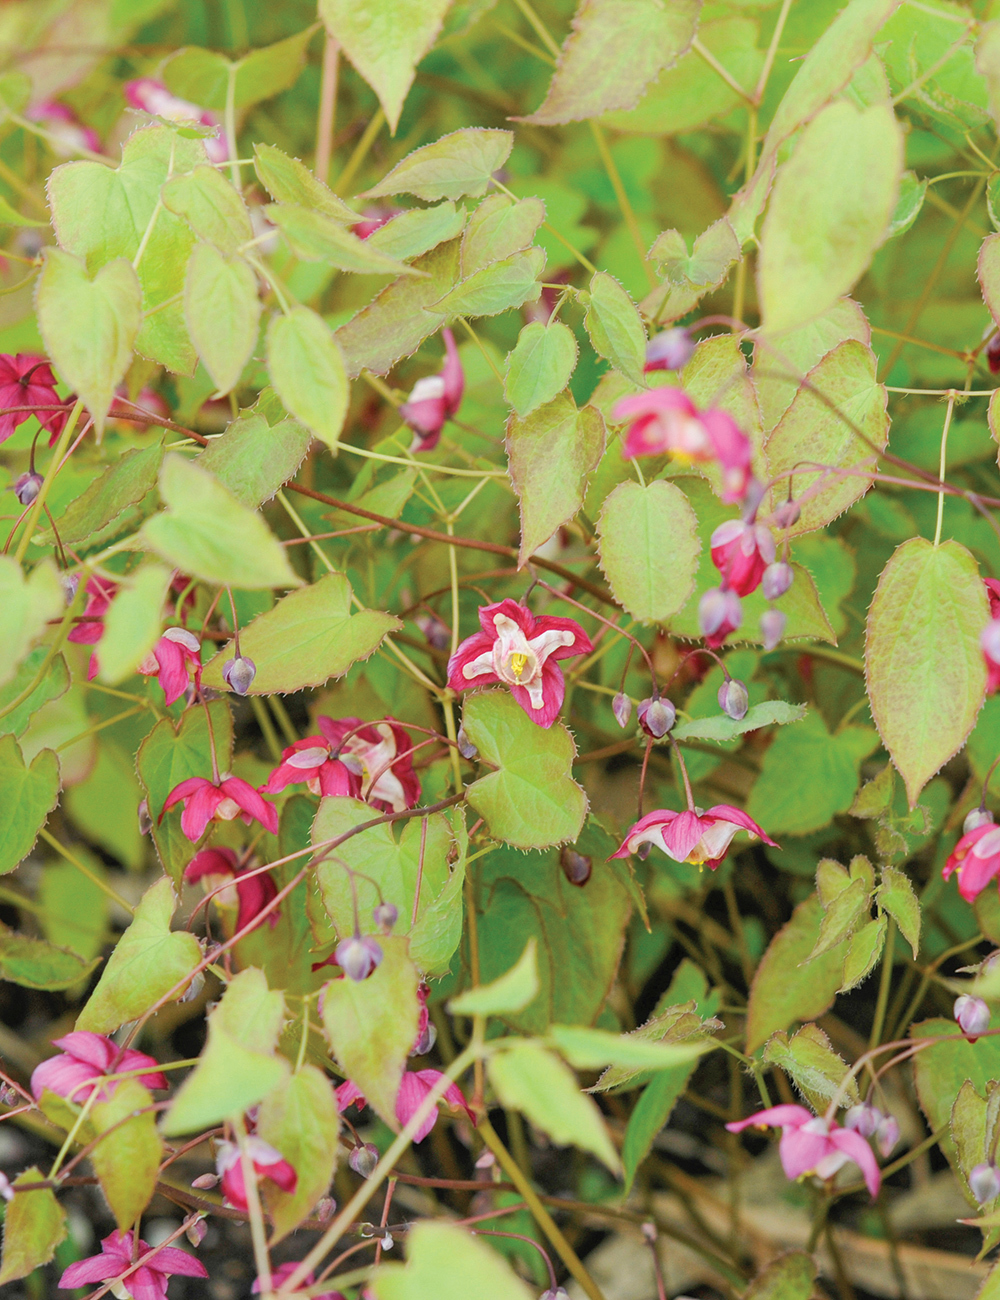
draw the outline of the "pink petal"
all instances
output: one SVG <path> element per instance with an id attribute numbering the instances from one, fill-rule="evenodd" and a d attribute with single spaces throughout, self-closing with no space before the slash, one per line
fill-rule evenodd
<path id="1" fill-rule="evenodd" d="M 463 1093 L 456 1083 L 450 1082 L 443 1095 L 443 1099 L 453 1107 L 464 1109 L 475 1126 L 476 1121 Z M 415 1072 L 418 1077 L 431 1088 L 443 1077 L 442 1072 L 430 1068 Z"/>
<path id="2" fill-rule="evenodd" d="M 167 1292 L 167 1275 L 154 1268 L 152 1264 L 138 1268 L 122 1283 L 134 1300 L 166 1300 Z"/>
<path id="3" fill-rule="evenodd" d="M 680 813 L 664 831 L 663 840 L 668 855 L 678 862 L 685 862 L 701 838 L 704 830 L 700 817 L 689 810 Z"/>
<path id="4" fill-rule="evenodd" d="M 178 803 L 194 794 L 204 787 L 214 788 L 211 782 L 201 777 L 191 777 L 181 782 L 170 791 L 164 803 L 160 816 L 161 821 L 164 814 Z"/>
<path id="5" fill-rule="evenodd" d="M 511 694 L 532 721 L 547 730 L 558 717 L 565 695 L 565 683 L 562 672 L 555 663 L 547 660 L 541 667 L 542 687 L 542 709 L 535 709 L 532 705 L 530 694 L 526 688 L 515 684 L 510 686 Z"/>
<path id="6" fill-rule="evenodd" d="M 465 677 L 463 673 L 465 666 L 491 651 L 497 637 L 479 631 L 465 639 L 450 658 L 448 665 L 448 687 L 457 692 L 464 691 L 474 685 L 481 685 L 493 683 L 499 680 L 491 670 L 482 670 L 472 677 Z"/>
<path id="7" fill-rule="evenodd" d="M 864 1177 L 866 1185 L 873 1200 L 878 1194 L 881 1181 L 881 1173 L 874 1154 L 868 1143 L 856 1131 L 835 1127 L 831 1133 L 830 1138 L 832 1145 L 845 1154 L 859 1167 Z"/>
<path id="8" fill-rule="evenodd" d="M 184 869 L 184 879 L 189 883 L 196 883 L 206 876 L 217 876 L 236 875 L 237 865 L 237 855 L 233 850 L 226 848 L 206 848 L 197 853 Z"/>
<path id="9" fill-rule="evenodd" d="M 618 423 L 644 416 L 656 416 L 668 411 L 680 411 L 692 417 L 697 416 L 697 409 L 686 394 L 680 388 L 666 385 L 621 398 L 612 409 L 611 418 L 613 422 Z"/>
<path id="10" fill-rule="evenodd" d="M 141 1052 L 131 1049 L 127 1049 L 121 1054 L 121 1059 L 115 1067 L 113 1073 L 126 1072 L 144 1068 L 148 1068 L 149 1072 L 139 1076 L 139 1081 L 146 1087 L 150 1089 L 166 1089 L 170 1086 L 167 1077 L 158 1067 L 159 1063 L 153 1058 Z"/>
<path id="11" fill-rule="evenodd" d="M 738 1133 L 751 1126 L 762 1127 L 781 1127 L 800 1126 L 811 1121 L 815 1118 L 809 1110 L 796 1104 L 780 1104 L 755 1113 L 743 1120 L 727 1124 L 726 1127 L 729 1132 Z"/>
<path id="12" fill-rule="evenodd" d="M 219 788 L 204 779 L 194 778 L 201 783 L 187 799 L 181 817 L 181 829 L 185 836 L 193 843 L 200 839 L 224 796 Z"/>
<path id="13" fill-rule="evenodd" d="M 328 741 L 332 748 L 337 749 L 346 735 L 359 725 L 361 719 L 354 717 L 347 717 L 339 720 L 335 720 L 320 714 L 317 718 L 317 725 L 324 738 Z"/>
<path id="14" fill-rule="evenodd" d="M 318 772 L 321 796 L 360 796 L 361 781 L 357 774 L 351 772 L 341 760 L 328 760 L 322 764 Z"/>
<path id="15" fill-rule="evenodd" d="M 774 847 L 779 847 L 762 829 L 759 825 L 743 811 L 730 805 L 715 805 L 702 814 L 703 820 L 727 821 L 733 823 L 761 839 L 765 843 Z"/>
<path id="16" fill-rule="evenodd" d="M 224 795 L 232 799 L 236 804 L 273 834 L 278 833 L 278 821 L 276 808 L 261 797 L 255 789 L 242 779 L 235 777 L 229 777 L 221 782 L 220 788 Z"/>
<path id="17" fill-rule="evenodd" d="M 155 1258 L 157 1271 L 170 1275 L 179 1275 L 193 1277 L 207 1277 L 208 1273 L 204 1266 L 198 1259 L 181 1249 L 170 1247 L 163 1247 L 157 1253 Z"/>
<path id="18" fill-rule="evenodd" d="M 571 633 L 574 637 L 573 644 L 558 646 L 549 652 L 548 659 L 557 660 L 578 655 L 591 653 L 593 649 L 592 643 L 580 624 L 573 619 L 549 616 L 545 615 L 535 618 L 535 636 L 539 635 L 547 631 L 562 631 Z"/>
<path id="19" fill-rule="evenodd" d="M 294 1168 L 284 1158 L 277 1161 L 257 1167 L 260 1175 L 269 1179 L 277 1185 L 279 1189 L 289 1194 L 294 1192 L 297 1184 L 297 1174 Z"/>
<path id="20" fill-rule="evenodd" d="M 651 839 L 656 843 L 660 843 L 660 835 L 656 832 L 662 832 L 662 828 L 670 824 L 679 814 L 673 810 L 657 810 L 644 816 L 630 828 L 619 850 L 611 856 L 615 858 L 623 858 L 633 854 L 642 842 Z"/>
<path id="21" fill-rule="evenodd" d="M 131 1263 L 127 1257 L 122 1261 L 109 1254 L 103 1254 L 89 1257 L 72 1264 L 65 1269 L 58 1283 L 59 1289 L 71 1289 L 85 1284 L 105 1281 L 118 1276 Z"/>
<path id="22" fill-rule="evenodd" d="M 520 627 L 528 641 L 536 634 L 536 621 L 530 610 L 511 598 L 505 598 L 503 601 L 479 608 L 478 615 L 481 627 L 489 639 L 490 645 L 498 639 L 498 633 L 494 620 L 496 615 L 502 615 L 510 619 Z"/>
<path id="23" fill-rule="evenodd" d="M 401 1124 L 406 1125 L 418 1109 L 430 1090 L 430 1086 L 417 1073 L 407 1071 L 403 1076 L 397 1096 L 395 1107 L 396 1116 Z M 414 1143 L 419 1143 L 430 1133 L 436 1122 L 439 1113 L 434 1107 L 415 1132 L 413 1138 Z"/>
<path id="24" fill-rule="evenodd" d="M 105 1072 L 120 1050 L 107 1036 L 88 1031 L 73 1031 L 57 1039 L 53 1040 L 53 1044 L 77 1059 L 94 1066 Z"/>
<path id="25" fill-rule="evenodd" d="M 829 1136 L 824 1133 L 810 1132 L 807 1127 L 785 1127 L 779 1145 L 779 1153 L 783 1169 L 787 1177 L 792 1180 L 813 1171 L 820 1162 L 828 1153 L 831 1145 Z"/>
<path id="26" fill-rule="evenodd" d="M 281 792 L 290 784 L 306 782 L 311 774 L 308 770 L 294 767 L 284 761 L 272 771 L 266 783 L 260 787 L 260 793 L 276 794 Z"/>
<path id="27" fill-rule="evenodd" d="M 63 1098 L 71 1097 L 77 1103 L 84 1101 L 93 1089 L 93 1080 L 101 1078 L 101 1071 L 95 1067 L 75 1059 L 65 1054 L 61 1054 L 43 1061 L 32 1073 L 30 1084 L 31 1090 L 36 1099 L 40 1099 L 45 1088 Z"/>
<path id="28" fill-rule="evenodd" d="M 446 357 L 441 374 L 444 381 L 444 390 L 446 413 L 449 417 L 457 413 L 460 406 L 464 390 L 464 372 L 451 329 L 445 328 L 441 332 L 446 350 Z"/>
<path id="29" fill-rule="evenodd" d="M 365 1101 L 364 1095 L 358 1087 L 350 1080 L 346 1080 L 335 1088 L 335 1095 L 338 1112 L 342 1111 L 355 1102 L 364 1105 Z"/>
<path id="30" fill-rule="evenodd" d="M 262 873 L 243 880 L 238 879 L 236 884 L 239 906 L 237 921 L 237 930 L 241 930 L 255 918 L 277 895 L 277 888 L 269 873 Z M 276 922 L 278 913 L 277 909 L 268 914 L 272 925 Z"/>

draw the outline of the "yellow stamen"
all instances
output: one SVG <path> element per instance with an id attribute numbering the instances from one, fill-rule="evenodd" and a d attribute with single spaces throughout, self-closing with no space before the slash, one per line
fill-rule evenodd
<path id="1" fill-rule="evenodd" d="M 519 681 L 528 661 L 528 656 L 523 653 L 519 653 L 515 652 L 510 655 L 509 661 L 511 670 L 515 678 Z"/>

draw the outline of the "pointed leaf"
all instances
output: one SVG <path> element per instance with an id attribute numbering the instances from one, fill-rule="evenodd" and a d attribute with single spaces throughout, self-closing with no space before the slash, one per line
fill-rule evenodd
<path id="1" fill-rule="evenodd" d="M 919 949 L 921 925 L 920 905 L 911 883 L 905 873 L 890 866 L 883 866 L 881 874 L 881 882 L 876 898 L 879 905 L 892 916 L 905 940 L 910 944 L 915 960 Z"/>
<path id="2" fill-rule="evenodd" d="M 91 482 L 84 492 L 67 506 L 58 519 L 59 535 L 64 544 L 91 542 L 95 535 L 121 516 L 131 506 L 143 501 L 154 491 L 163 457 L 163 444 L 156 443 L 144 448 L 129 448 Z M 41 544 L 51 544 L 56 538 L 51 529 L 47 529 L 37 537 Z"/>
<path id="3" fill-rule="evenodd" d="M 267 367 L 273 386 L 287 410 L 331 448 L 336 447 L 346 414 L 349 400 L 349 390 L 342 352 L 329 328 L 320 316 L 306 307 L 295 307 L 288 313 L 273 318 L 267 333 Z"/>
<path id="4" fill-rule="evenodd" d="M 198 238 L 207 241 L 224 254 L 235 254 L 239 248 L 255 238 L 246 204 L 231 183 L 214 167 L 202 163 L 187 174 L 173 177 L 162 187 L 162 201 L 166 209 L 186 221 Z"/>
<path id="5" fill-rule="evenodd" d="M 850 940 L 844 959 L 843 980 L 839 992 L 847 992 L 863 981 L 872 971 L 882 952 L 887 928 L 887 917 L 883 915 L 876 920 L 869 922 L 858 930 Z"/>
<path id="6" fill-rule="evenodd" d="M 600 565 L 618 602 L 635 618 L 644 623 L 665 623 L 684 606 L 693 589 L 701 546 L 697 534 L 698 520 L 685 494 L 673 483 L 657 479 L 644 487 L 632 480 L 621 484 L 606 498 L 598 522 Z"/>
<path id="7" fill-rule="evenodd" d="M 517 345 L 507 358 L 505 381 L 505 394 L 518 416 L 523 418 L 550 401 L 566 387 L 577 362 L 578 348 L 575 337 L 569 327 L 557 321 L 547 325 L 537 321 L 524 326 L 519 335 Z"/>
<path id="8" fill-rule="evenodd" d="M 503 166 L 510 154 L 514 140 L 513 133 L 507 130 L 464 128 L 446 135 L 434 142 L 417 149 L 406 157 L 378 184 L 365 192 L 361 197 L 372 198 L 408 193 L 428 202 L 465 196 L 478 197 L 485 194 L 492 175 Z"/>
<path id="9" fill-rule="evenodd" d="M 533 1001 L 540 989 L 537 954 L 537 940 L 531 937 L 516 964 L 502 976 L 488 984 L 468 990 L 450 1001 L 447 1008 L 450 1014 L 472 1016 L 521 1011 Z"/>
<path id="10" fill-rule="evenodd" d="M 599 272 L 593 278 L 589 287 L 590 298 L 585 319 L 585 325 L 595 351 L 635 384 L 645 386 L 643 368 L 645 363 L 646 333 L 639 313 L 629 294 L 614 277 L 604 272 Z"/>
<path id="11" fill-rule="evenodd" d="M 304 1064 L 284 1083 L 265 1097 L 258 1111 L 257 1132 L 261 1138 L 278 1150 L 297 1172 L 297 1183 L 294 1193 L 283 1192 L 269 1180 L 261 1182 L 261 1195 L 273 1224 L 273 1240 L 277 1241 L 295 1229 L 328 1191 L 336 1169 L 340 1123 L 331 1082 L 326 1074 L 312 1065 Z"/>
<path id="12" fill-rule="evenodd" d="M 98 1138 L 89 1158 L 120 1229 L 125 1232 L 136 1222 L 154 1195 L 163 1147 L 156 1125 L 156 1115 L 150 1108 L 154 1099 L 137 1078 L 120 1080 L 109 1100 L 95 1103 L 89 1115 Z"/>
<path id="13" fill-rule="evenodd" d="M 694 718 L 689 721 L 677 724 L 671 731 L 671 736 L 677 740 L 689 739 L 713 741 L 723 743 L 751 731 L 756 731 L 766 726 L 800 721 L 806 715 L 806 707 L 778 700 L 765 702 L 752 706 L 742 720 L 736 720 L 722 714 L 705 718 Z"/>
<path id="14" fill-rule="evenodd" d="M 201 243 L 194 248 L 188 265 L 184 288 L 186 321 L 191 339 L 219 394 L 224 395 L 235 387 L 255 348 L 262 306 L 258 293 L 257 276 L 243 260 L 227 258 L 211 244 Z"/>
<path id="15" fill-rule="evenodd" d="M 9 712 L 0 716 L 0 734 L 10 733 L 18 737 L 25 730 L 32 715 L 45 704 L 63 695 L 70 686 L 69 672 L 63 655 L 57 655 L 51 662 L 42 678 L 23 702 Z M 31 651 L 21 664 L 14 676 L 6 685 L 0 688 L 0 709 L 5 708 L 34 683 L 49 654 L 48 647 L 42 645 Z"/>
<path id="16" fill-rule="evenodd" d="M 6 811 L 0 822 L 0 875 L 13 870 L 30 852 L 42 827 L 57 803 L 60 785 L 60 766 L 56 755 L 51 749 L 40 749 L 28 767 L 24 762 L 19 745 L 12 734 L 0 735 L 0 807 Z"/>
<path id="17" fill-rule="evenodd" d="M 510 308 L 536 301 L 541 293 L 539 278 L 545 265 L 546 256 L 542 249 L 533 247 L 515 253 L 508 257 L 492 263 L 468 277 L 438 301 L 432 304 L 434 310 L 449 315 L 480 317 L 496 315 Z"/>
<path id="18" fill-rule="evenodd" d="M 281 487 L 293 477 L 304 459 L 311 441 L 311 434 L 298 422 L 289 418 L 270 426 L 264 415 L 251 410 L 232 422 L 220 437 L 213 438 L 207 449 L 196 458 L 196 463 L 206 469 L 246 507 L 254 510 L 271 499 Z"/>
<path id="19" fill-rule="evenodd" d="M 3 1236 L 3 1253 L 0 1265 L 0 1285 L 31 1275 L 51 1260 L 67 1232 L 67 1217 L 51 1189 L 46 1188 L 29 1191 L 18 1191 L 18 1185 L 43 1181 L 45 1176 L 36 1165 L 21 1172 L 11 1183 L 16 1193 L 5 1209 Z"/>
<path id="20" fill-rule="evenodd" d="M 646 1038 L 636 1033 L 620 1035 L 602 1029 L 555 1024 L 549 1028 L 548 1040 L 575 1068 L 593 1070 L 609 1066 L 622 1071 L 641 1071 L 675 1067 L 689 1062 L 713 1048 L 711 1041 L 685 1042 L 667 1042 Z"/>
<path id="21" fill-rule="evenodd" d="M 466 222 L 466 212 L 463 206 L 456 209 L 454 202 L 446 201 L 427 209 L 413 209 L 399 213 L 368 236 L 366 244 L 391 258 L 404 259 L 416 257 L 445 241 L 456 237 L 462 233 Z"/>
<path id="22" fill-rule="evenodd" d="M 790 1038 L 781 1030 L 768 1039 L 763 1055 L 763 1061 L 780 1067 L 785 1071 L 817 1112 L 821 1112 L 832 1098 L 838 1094 L 849 1068 L 840 1055 L 833 1050 L 826 1034 L 814 1024 L 806 1024 Z M 851 1102 L 857 1102 L 859 1097 L 856 1079 L 850 1079 L 843 1095 Z"/>
<path id="23" fill-rule="evenodd" d="M 324 215 L 352 226 L 358 221 L 358 214 L 350 208 L 322 182 L 299 160 L 284 153 L 273 145 L 255 142 L 255 171 L 261 183 L 275 201 L 284 204 L 293 204 L 319 212 Z"/>
<path id="24" fill-rule="evenodd" d="M 326 262 L 347 272 L 383 275 L 413 275 L 418 273 L 368 241 L 360 238 L 335 220 L 309 208 L 286 204 L 270 204 L 265 209 L 266 217 L 282 231 L 295 254 L 303 260 Z"/>
<path id="25" fill-rule="evenodd" d="M 463 236 L 461 260 L 462 273 L 465 277 L 532 244 L 535 232 L 545 217 L 545 203 L 535 196 L 513 201 L 504 194 L 489 194 L 478 206 L 470 218 Z"/>
<path id="26" fill-rule="evenodd" d="M 73 952 L 40 939 L 16 933 L 0 924 L 0 978 L 27 988 L 45 990 L 65 990 L 77 985 L 90 974 L 99 963 L 99 959 L 87 960 Z"/>

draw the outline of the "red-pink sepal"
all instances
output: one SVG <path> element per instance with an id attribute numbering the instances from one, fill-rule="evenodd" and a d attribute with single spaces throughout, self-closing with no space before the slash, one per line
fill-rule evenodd
<path id="1" fill-rule="evenodd" d="M 1000 872 L 1000 827 L 988 821 L 973 829 L 961 837 L 950 854 L 942 871 L 943 879 L 948 880 L 954 871 L 958 873 L 958 890 L 963 899 L 971 903 L 978 895 Z"/>
<path id="2" fill-rule="evenodd" d="M 180 782 L 168 795 L 158 819 L 159 824 L 167 812 L 179 802 L 185 803 L 181 818 L 181 828 L 186 837 L 193 843 L 199 839 L 212 819 L 231 820 L 239 814 L 247 825 L 255 819 L 274 835 L 278 832 L 277 810 L 263 798 L 258 791 L 240 778 L 230 776 L 221 779 L 218 786 L 206 778 L 192 777 Z"/>
<path id="3" fill-rule="evenodd" d="M 417 436 L 411 450 L 420 451 L 432 450 L 438 443 L 444 423 L 459 410 L 464 390 L 464 373 L 452 333 L 447 327 L 441 331 L 446 350 L 446 359 L 439 375 L 425 377 L 417 381 L 407 402 L 399 408 L 399 415 L 414 431 Z"/>
<path id="4" fill-rule="evenodd" d="M 413 769 L 412 755 L 413 743 L 405 729 L 390 716 L 380 722 L 362 726 L 358 717 L 347 717 L 337 720 L 321 715 L 317 717 L 317 725 L 333 751 L 343 754 L 348 767 L 355 763 L 361 767 L 361 797 L 372 806 L 384 812 L 398 812 L 418 804 L 421 792 L 420 781 Z"/>
<path id="5" fill-rule="evenodd" d="M 444 1077 L 441 1072 L 433 1069 L 426 1069 L 419 1071 L 405 1071 L 397 1095 L 395 1106 L 396 1119 L 404 1126 L 415 1113 L 432 1088 Z M 338 1111 L 342 1111 L 355 1102 L 365 1105 L 365 1097 L 352 1081 L 346 1079 L 335 1091 Z M 454 1083 L 450 1083 L 443 1093 L 442 1100 L 455 1108 L 463 1108 L 475 1126 L 476 1120 L 460 1088 Z M 414 1133 L 414 1142 L 420 1142 L 428 1135 L 435 1125 L 438 1113 L 435 1107 Z"/>
<path id="6" fill-rule="evenodd" d="M 281 1190 L 287 1193 L 294 1193 L 297 1183 L 297 1174 L 293 1166 L 281 1156 L 280 1152 L 258 1137 L 251 1135 L 246 1139 L 248 1153 L 258 1179 L 269 1179 Z M 238 1209 L 246 1211 L 248 1207 L 240 1148 L 235 1143 L 221 1142 L 217 1149 L 216 1164 L 225 1200 Z"/>
<path id="7" fill-rule="evenodd" d="M 830 1178 L 849 1160 L 860 1168 L 871 1196 L 877 1196 L 881 1180 L 881 1173 L 872 1150 L 859 1134 L 813 1115 L 806 1108 L 792 1104 L 783 1104 L 760 1111 L 743 1120 L 725 1125 L 728 1131 L 738 1133 L 750 1126 L 763 1127 L 779 1127 L 783 1130 L 778 1150 L 786 1177 L 793 1180 L 809 1173 L 824 1179 Z"/>
<path id="8" fill-rule="evenodd" d="M 305 783 L 312 792 L 326 796 L 360 796 L 362 778 L 342 761 L 332 757 L 330 741 L 322 736 L 310 736 L 295 742 L 282 751 L 282 762 L 272 771 L 266 784 L 259 788 L 262 793 L 280 793 L 290 784 Z M 300 762 L 290 761 L 298 754 L 303 754 L 315 749 L 315 762 L 306 767 Z"/>
<path id="9" fill-rule="evenodd" d="M 146 1068 L 148 1073 L 136 1077 L 149 1089 L 167 1089 L 168 1081 L 154 1058 L 132 1049 L 121 1049 L 106 1036 L 87 1031 L 74 1031 L 53 1041 L 53 1045 L 62 1049 L 61 1053 L 42 1062 L 33 1072 L 30 1083 L 32 1094 L 39 1099 L 45 1089 L 81 1104 L 88 1098 L 101 1078 L 108 1073 L 119 1073 Z M 115 1086 L 113 1081 L 107 1088 L 109 1095 Z"/>
<path id="10" fill-rule="evenodd" d="M 614 422 L 631 421 L 622 446 L 622 457 L 629 459 L 637 456 L 671 454 L 702 462 L 711 460 L 715 454 L 713 444 L 694 404 L 682 389 L 671 386 L 661 386 L 622 398 L 615 405 L 611 414 Z"/>
<path id="11" fill-rule="evenodd" d="M 205 879 L 210 889 L 228 877 L 234 880 L 238 903 L 236 930 L 241 930 L 255 918 L 277 895 L 277 888 L 269 872 L 258 872 L 250 873 L 238 870 L 237 857 L 233 850 L 226 848 L 205 848 L 195 855 L 184 869 L 184 880 L 192 884 Z M 278 908 L 267 914 L 272 929 L 277 922 L 280 912 Z"/>
<path id="12" fill-rule="evenodd" d="M 92 575 L 88 580 L 85 588 L 87 599 L 81 619 L 68 634 L 67 640 L 79 644 L 96 644 L 102 638 L 104 629 L 103 618 L 118 588 L 116 583 Z"/>
<path id="13" fill-rule="evenodd" d="M 173 1275 L 207 1278 L 208 1272 L 200 1261 L 185 1251 L 170 1247 L 160 1247 L 148 1265 L 141 1266 L 124 1279 L 122 1286 L 134 1300 L 166 1300 L 168 1278 Z M 58 1283 L 59 1289 L 71 1289 L 112 1279 L 126 1272 L 133 1266 L 133 1234 L 117 1230 L 102 1240 L 100 1254 L 77 1261 L 65 1269 Z M 139 1238 L 135 1255 L 140 1259 L 153 1249 L 148 1243 Z"/>
<path id="14" fill-rule="evenodd" d="M 749 439 L 728 413 L 718 409 L 711 409 L 701 413 L 700 418 L 720 467 L 722 480 L 722 501 L 729 503 L 743 501 L 752 476 L 752 447 Z"/>
<path id="15" fill-rule="evenodd" d="M 189 682 L 189 665 L 193 667 L 195 683 L 199 682 L 201 667 L 200 642 L 193 634 L 182 628 L 169 628 L 138 667 L 139 673 L 156 677 L 164 693 L 166 706 L 170 706 L 186 692 Z"/>
<path id="16" fill-rule="evenodd" d="M 778 847 L 754 820 L 741 810 L 729 805 L 716 805 L 702 812 L 692 811 L 657 810 L 646 815 L 631 827 L 623 843 L 612 858 L 624 858 L 635 852 L 640 845 L 647 842 L 655 844 L 676 861 L 689 862 L 716 869 L 724 858 L 735 835 L 742 829 L 772 847 Z"/>
<path id="17" fill-rule="evenodd" d="M 735 519 L 726 521 L 715 529 L 710 540 L 711 558 L 726 584 L 741 597 L 749 595 L 760 585 L 765 569 L 774 561 L 776 552 L 774 538 L 769 528 L 761 524 L 754 524 Z"/>
<path id="18" fill-rule="evenodd" d="M 31 417 L 31 410 L 8 410 L 17 407 L 38 407 L 36 414 L 40 424 L 51 432 L 52 421 L 60 415 L 65 416 L 64 403 L 55 390 L 55 379 L 50 364 L 38 354 L 0 354 L 0 409 L 7 413 L 0 414 L 0 443 L 6 441 L 14 432 L 17 427 Z M 60 410 L 46 409 L 58 406 Z"/>

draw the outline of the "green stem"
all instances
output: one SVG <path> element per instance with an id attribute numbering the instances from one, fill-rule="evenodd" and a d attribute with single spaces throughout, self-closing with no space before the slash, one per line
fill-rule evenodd
<path id="1" fill-rule="evenodd" d="M 43 827 L 39 832 L 39 836 L 75 867 L 103 892 L 117 903 L 130 914 L 134 914 L 135 908 L 129 903 L 111 886 L 97 875 L 77 858 L 57 840 Z"/>
<path id="2" fill-rule="evenodd" d="M 622 215 L 639 257 L 650 288 L 656 288 L 658 282 L 647 256 L 647 252 L 635 214 L 602 129 L 595 119 L 590 119 L 589 123 L 594 140 L 611 183 Z"/>
<path id="3" fill-rule="evenodd" d="M 876 1006 L 869 1042 L 869 1050 L 879 1045 L 884 1027 L 885 1016 L 891 984 L 896 930 L 895 920 L 890 916 L 887 926 L 881 974 Z"/>

